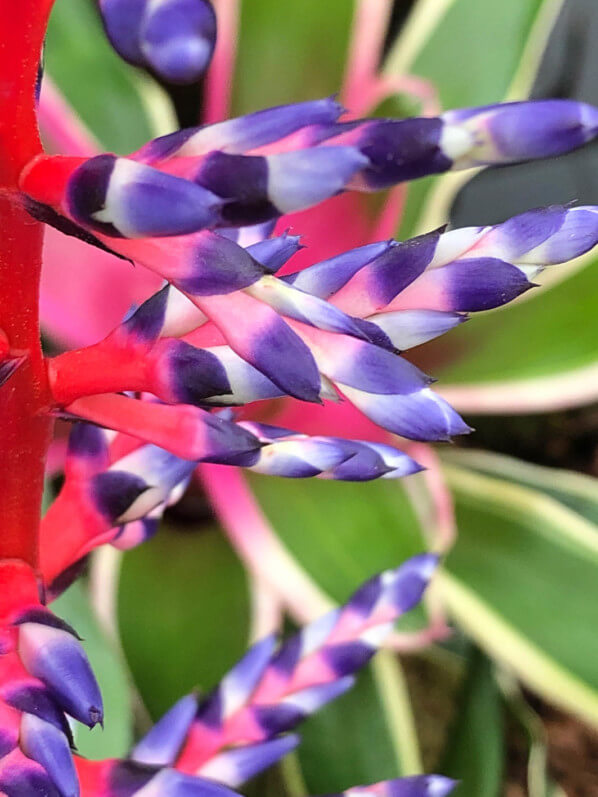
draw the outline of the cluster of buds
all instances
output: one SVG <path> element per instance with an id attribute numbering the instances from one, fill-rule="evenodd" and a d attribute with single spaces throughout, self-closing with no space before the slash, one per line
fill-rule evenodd
<path id="1" fill-rule="evenodd" d="M 344 693 L 353 685 L 355 673 L 368 662 L 391 631 L 397 618 L 417 604 L 436 566 L 436 557 L 428 553 L 411 558 L 399 568 L 374 577 L 360 588 L 343 607 L 332 611 L 309 625 L 280 645 L 272 635 L 256 643 L 211 693 L 201 699 L 193 694 L 180 699 L 134 747 L 126 761 L 76 761 L 84 794 L 120 795 L 125 784 L 134 784 L 134 789 L 126 794 L 179 794 L 183 797 L 223 797 L 233 794 L 227 789 L 217 790 L 213 783 L 235 788 L 276 762 L 299 744 L 299 737 L 291 731 L 312 713 Z M 398 797 L 443 797 L 454 787 L 454 781 L 438 776 L 422 776 L 364 788 L 362 793 Z M 99 783 L 106 784 L 106 792 L 95 791 Z"/>
<path id="2" fill-rule="evenodd" d="M 0 24 L 11 24 L 20 43 L 39 35 L 35 51 L 7 59 L 0 51 L 0 77 L 10 89 L 0 132 L 0 209 L 10 218 L 13 273 L 0 261 L 0 395 L 12 432 L 0 444 L 0 463 L 23 462 L 17 430 L 27 435 L 31 472 L 38 487 L 52 418 L 73 420 L 62 491 L 41 523 L 9 496 L 8 533 L 0 553 L 0 791 L 10 797 L 27 794 L 99 797 L 143 796 L 222 797 L 292 749 L 299 739 L 290 731 L 309 714 L 347 690 L 401 615 L 419 601 L 437 560 L 425 553 L 367 582 L 348 602 L 278 647 L 273 637 L 258 642 L 207 698 L 185 697 L 135 746 L 127 760 L 92 762 L 72 757 L 68 716 L 92 726 L 102 720 L 101 696 L 76 634 L 44 607 L 71 582 L 88 554 L 104 543 L 127 549 L 153 536 L 165 508 L 181 497 L 199 462 L 238 467 L 269 475 L 358 481 L 409 476 L 421 468 L 387 436 L 388 443 L 311 435 L 254 420 L 236 408 L 281 397 L 308 403 L 347 400 L 384 432 L 415 440 L 446 440 L 470 428 L 431 387 L 433 380 L 401 355 L 404 351 L 447 332 L 473 313 L 501 306 L 528 290 L 542 268 L 577 257 L 598 243 L 598 207 L 555 207 L 530 211 L 496 226 L 434 231 L 408 241 L 375 241 L 297 271 L 291 260 L 302 245 L 294 233 L 275 234 L 278 219 L 346 191 L 372 192 L 429 174 L 559 155 L 598 135 L 598 110 L 577 102 L 551 100 L 450 111 L 436 118 L 352 120 L 333 97 L 277 107 L 215 124 L 181 130 L 150 142 L 128 157 L 107 153 L 90 158 L 44 155 L 33 127 L 37 60 L 50 0 L 23 3 L 18 15 L 0 0 Z M 46 359 L 40 352 L 36 305 L 14 309 L 34 284 L 35 263 L 21 263 L 33 250 L 40 221 L 122 258 L 123 269 L 137 263 L 164 278 L 165 283 L 97 344 Z M 124 58 L 173 83 L 194 81 L 208 65 L 214 48 L 217 18 L 207 0 L 99 0 L 109 39 Z M 454 784 L 441 776 L 422 776 L 349 789 L 351 797 L 443 797 Z M 29 533 L 35 552 L 21 542 Z"/>
<path id="3" fill-rule="evenodd" d="M 74 795 L 78 793 L 78 780 L 71 754 L 72 736 L 66 714 L 91 728 L 103 721 L 103 709 L 100 691 L 76 631 L 41 605 L 35 574 L 24 562 L 6 560 L 0 563 L 0 791 L 7 795 L 51 794 Z"/>

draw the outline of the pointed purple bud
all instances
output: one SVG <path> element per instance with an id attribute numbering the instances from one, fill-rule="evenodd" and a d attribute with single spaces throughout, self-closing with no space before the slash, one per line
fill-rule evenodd
<path id="1" fill-rule="evenodd" d="M 326 796 L 329 797 L 446 797 L 456 786 L 457 782 L 443 776 L 435 775 L 419 775 L 362 786 L 355 786 L 342 793 Z"/>
<path id="2" fill-rule="evenodd" d="M 261 446 L 257 438 L 237 424 L 232 423 L 220 418 L 216 415 L 208 415 L 205 419 L 205 431 L 207 452 L 200 461 L 217 464 L 242 464 L 248 456 L 259 450 Z"/>
<path id="3" fill-rule="evenodd" d="M 400 309 L 409 309 L 413 307 L 454 312 L 472 312 L 493 309 L 509 302 L 534 286 L 529 277 L 530 271 L 496 258 L 481 257 L 458 260 L 442 267 L 429 269 L 409 288 L 396 299 Z M 532 277 L 540 269 L 531 269 Z"/>
<path id="4" fill-rule="evenodd" d="M 161 341 L 156 366 L 157 376 L 164 389 L 159 395 L 173 403 L 179 403 L 199 405 L 207 398 L 231 393 L 231 387 L 224 368 L 219 359 L 207 350 L 198 348 L 179 340 Z"/>
<path id="5" fill-rule="evenodd" d="M 180 458 L 157 446 L 148 444 L 140 447 L 114 463 L 109 470 L 95 476 L 90 486 L 90 493 L 98 510 L 113 524 L 128 522 L 146 515 L 156 507 L 166 502 L 170 493 L 176 486 L 189 477 L 194 467 L 194 463 Z"/>
<path id="6" fill-rule="evenodd" d="M 347 452 L 353 452 L 345 461 L 332 469 L 330 473 L 326 475 L 333 479 L 347 481 L 370 481 L 381 477 L 387 474 L 392 470 L 375 450 L 367 444 L 354 441 L 346 441 L 343 446 Z"/>
<path id="7" fill-rule="evenodd" d="M 353 641 L 331 645 L 325 648 L 322 654 L 327 664 L 339 678 L 353 673 L 365 666 L 373 656 L 376 651 L 377 647 L 362 641 Z"/>
<path id="8" fill-rule="evenodd" d="M 402 451 L 388 445 L 380 443 L 375 443 L 367 441 L 367 446 L 374 450 L 383 460 L 388 470 L 382 477 L 386 479 L 393 478 L 399 478 L 423 471 L 422 466 Z"/>
<path id="9" fill-rule="evenodd" d="M 112 45 L 122 58 L 131 63 L 138 65 L 143 64 L 143 56 L 141 52 L 139 32 L 148 0 L 100 0 L 100 8 L 102 17 L 107 35 Z"/>
<path id="10" fill-rule="evenodd" d="M 441 236 L 440 231 L 435 231 L 395 245 L 367 264 L 347 283 L 335 294 L 334 301 L 346 311 L 361 317 L 366 317 L 384 308 L 418 278 L 422 275 L 433 259 Z"/>
<path id="11" fill-rule="evenodd" d="M 353 670 L 348 669 L 346 677 L 342 677 L 343 673 L 338 673 L 341 677 L 329 683 L 320 684 L 303 689 L 280 701 L 274 705 L 261 705 L 253 706 L 251 710 L 255 720 L 268 738 L 293 728 L 311 714 L 349 690 L 354 684 L 354 679 L 350 674 Z M 373 656 L 373 651 L 369 651 L 369 657 Z M 330 649 L 326 648 L 326 656 Z"/>
<path id="12" fill-rule="evenodd" d="M 74 745 L 69 724 L 63 712 L 57 705 L 50 692 L 42 686 L 36 683 L 28 684 L 19 683 L 9 688 L 4 688 L 2 696 L 6 703 L 19 711 L 34 715 L 57 728 L 67 739 L 71 747 Z"/>
<path id="13" fill-rule="evenodd" d="M 470 433 L 471 429 L 448 403 L 428 388 L 407 395 L 373 394 L 339 383 L 339 388 L 356 407 L 375 423 L 388 431 L 413 440 L 428 441 L 450 440 L 453 436 Z"/>
<path id="14" fill-rule="evenodd" d="M 533 210 L 520 214 L 493 228 L 485 235 L 482 245 L 485 254 L 495 254 L 490 250 L 497 249 L 496 254 L 503 259 L 511 262 L 544 265 L 561 263 L 579 256 L 595 246 L 598 241 L 598 209 L 594 207 L 571 207 L 553 206 Z"/>
<path id="15" fill-rule="evenodd" d="M 206 126 L 181 130 L 156 139 L 143 147 L 135 156 L 141 160 L 153 162 L 175 156 L 180 157 L 197 157 L 217 149 L 230 154 L 239 154 L 264 146 L 287 136 L 308 125 L 334 123 L 344 109 L 332 98 L 325 99 L 272 107 L 243 116 Z"/>
<path id="16" fill-rule="evenodd" d="M 179 700 L 151 729 L 135 746 L 129 757 L 140 763 L 156 766 L 168 766 L 174 763 L 184 742 L 197 710 L 197 698 L 193 695 L 188 695 Z"/>
<path id="17" fill-rule="evenodd" d="M 25 713 L 22 718 L 20 729 L 20 744 L 23 751 L 28 757 L 36 761 L 44 768 L 62 797 L 79 797 L 79 784 L 67 738 L 53 725 L 32 714 Z"/>
<path id="18" fill-rule="evenodd" d="M 177 265 L 176 285 L 183 291 L 193 296 L 200 296 L 222 295 L 246 288 L 264 276 L 266 269 L 244 249 L 234 242 L 214 233 L 207 232 L 199 236 L 186 262 Z"/>
<path id="19" fill-rule="evenodd" d="M 170 290 L 170 286 L 167 284 L 148 299 L 123 322 L 122 328 L 128 336 L 139 342 L 152 342 L 158 338 L 165 322 Z"/>
<path id="20" fill-rule="evenodd" d="M 362 339 L 368 339 L 366 334 L 357 322 L 338 308 L 328 302 L 301 290 L 273 276 L 267 275 L 247 288 L 247 293 L 272 307 L 280 314 L 322 330 L 347 334 Z"/>
<path id="21" fill-rule="evenodd" d="M 215 406 L 232 405 L 242 405 L 258 400 L 281 397 L 286 394 L 282 390 L 263 374 L 240 357 L 227 346 L 220 346 L 208 350 L 217 357 L 224 369 L 231 388 L 231 393 L 221 395 L 204 401 Z"/>
<path id="22" fill-rule="evenodd" d="M 318 367 L 310 349 L 276 312 L 263 303 L 252 300 L 251 317 L 237 317 L 235 331 L 228 327 L 227 331 L 231 345 L 240 356 L 280 388 L 284 393 L 304 401 L 319 401 L 322 385 Z M 221 299 L 216 309 L 226 310 Z M 222 324 L 222 316 L 218 321 Z"/>
<path id="23" fill-rule="evenodd" d="M 212 56 L 216 35 L 216 17 L 208 0 L 165 0 L 159 3 L 152 3 L 147 0 L 100 0 L 100 7 L 107 35 L 116 51 L 127 61 L 133 64 L 150 68 L 165 80 L 174 83 L 188 83 L 197 81 L 206 69 Z"/>
<path id="24" fill-rule="evenodd" d="M 19 626 L 19 653 L 23 664 L 29 673 L 40 679 L 48 688 L 56 701 L 71 716 L 90 727 L 103 722 L 103 708 L 101 694 L 87 658 L 80 643 L 69 633 L 63 630 L 36 623 L 25 623 Z"/>
<path id="25" fill-rule="evenodd" d="M 160 3 L 149 3 L 140 33 L 140 48 L 148 64 L 160 77 L 169 82 L 177 84 L 186 84 L 196 82 L 207 68 L 212 57 L 216 39 L 216 16 L 209 0 L 164 0 Z"/>
<path id="26" fill-rule="evenodd" d="M 410 558 L 395 571 L 390 571 L 387 577 L 383 575 L 383 581 L 386 601 L 390 603 L 402 613 L 409 611 L 420 601 L 429 582 L 438 565 L 439 560 L 437 555 L 430 553 L 423 553 Z"/>
<path id="27" fill-rule="evenodd" d="M 259 743 L 232 748 L 211 758 L 199 771 L 202 776 L 225 784 L 232 787 L 238 786 L 274 764 L 297 746 L 299 742 L 299 736 L 290 734 Z"/>
<path id="28" fill-rule="evenodd" d="M 143 790 L 143 797 L 240 797 L 225 786 L 210 780 L 182 773 L 174 769 L 162 769 L 155 775 Z"/>
<path id="29" fill-rule="evenodd" d="M 141 515 L 145 514 L 153 508 L 153 502 L 151 498 L 147 502 L 143 500 L 144 495 L 151 491 L 151 487 L 141 476 L 121 470 L 110 470 L 96 475 L 90 484 L 90 494 L 95 506 L 111 525 L 117 525 L 124 521 L 125 516 L 134 514 L 138 506 Z M 127 517 L 128 521 L 133 517 Z"/>
<path id="30" fill-rule="evenodd" d="M 40 765 L 22 758 L 0 767 L 0 793 L 5 797 L 24 797 L 28 795 L 43 797 L 62 797 L 45 771 Z"/>
<path id="31" fill-rule="evenodd" d="M 356 187 L 370 191 L 375 191 L 389 187 L 397 183 L 413 180 L 423 176 L 447 171 L 452 165 L 450 154 L 445 153 L 442 146 L 443 124 L 440 118 L 411 118 L 400 120 L 373 120 L 362 123 L 348 123 L 345 127 L 347 133 L 333 139 L 334 143 L 350 143 L 357 147 L 368 158 L 369 164 L 357 175 Z"/>
<path id="32" fill-rule="evenodd" d="M 97 156 L 86 161 L 73 172 L 68 183 L 67 202 L 70 214 L 74 220 L 89 229 L 111 236 L 130 238 L 169 236 L 191 233 L 213 225 L 216 221 L 221 200 L 200 186 L 129 159 L 106 154 Z"/>
<path id="33" fill-rule="evenodd" d="M 252 471 L 260 473 L 291 478 L 307 478 L 316 476 L 323 472 L 333 470 L 352 455 L 351 448 L 344 445 L 343 441 L 332 438 L 320 437 L 302 437 L 298 436 L 294 439 L 280 440 L 265 446 L 260 452 L 260 456 L 256 463 L 251 466 Z"/>
<path id="34" fill-rule="evenodd" d="M 366 265 L 383 254 L 397 243 L 393 241 L 385 241 L 377 243 L 369 244 L 349 251 L 320 262 L 301 271 L 285 275 L 281 279 L 311 294 L 323 299 L 327 299 L 342 287 L 359 271 Z"/>
<path id="35" fill-rule="evenodd" d="M 19 627 L 19 653 L 23 664 L 29 673 L 44 682 L 57 702 L 68 714 L 91 728 L 103 719 L 102 697 L 97 682 L 81 645 L 72 635 L 64 631 L 35 623 L 25 623 Z"/>
<path id="36" fill-rule="evenodd" d="M 250 245 L 247 248 L 247 252 L 267 269 L 268 272 L 274 274 L 297 252 L 302 248 L 299 235 L 291 235 L 285 232 L 283 235 L 272 238 L 268 238 Z"/>
<path id="37" fill-rule="evenodd" d="M 368 162 L 354 147 L 327 147 L 292 151 L 266 156 L 230 155 L 217 151 L 205 156 L 195 177 L 196 182 L 211 192 L 227 200 L 221 210 L 222 225 L 242 226 L 268 220 L 276 216 L 310 207 L 344 190 L 353 175 Z"/>
<path id="38" fill-rule="evenodd" d="M 244 704 L 254 690 L 263 674 L 265 669 L 269 663 L 277 643 L 276 638 L 273 634 L 262 639 L 253 645 L 241 660 L 233 667 L 221 681 L 218 687 L 220 695 L 223 716 L 227 717 L 232 714 Z"/>
<path id="39" fill-rule="evenodd" d="M 316 347 L 317 341 L 312 341 L 312 349 L 320 370 L 331 380 L 369 393 L 382 394 L 410 394 L 425 388 L 434 381 L 415 366 L 401 357 L 369 343 L 346 337 L 333 339 L 332 336 Z"/>
<path id="40" fill-rule="evenodd" d="M 556 156 L 581 146 L 595 137 L 598 131 L 598 110 L 592 106 L 571 100 L 560 100 L 556 99 L 509 103 L 449 111 L 441 116 L 444 126 L 442 148 L 455 163 L 454 168 L 464 168 L 469 166 L 513 162 Z"/>
<path id="41" fill-rule="evenodd" d="M 422 344 L 443 334 L 460 324 L 468 320 L 467 316 L 456 313 L 436 310 L 406 310 L 393 312 L 376 314 L 367 319 L 382 329 L 397 350 L 404 351 Z"/>

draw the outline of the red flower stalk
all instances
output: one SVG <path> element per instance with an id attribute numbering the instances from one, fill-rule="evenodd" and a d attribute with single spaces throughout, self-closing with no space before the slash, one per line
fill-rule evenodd
<path id="1" fill-rule="evenodd" d="M 41 412 L 48 404 L 48 387 L 40 343 L 38 303 L 43 227 L 20 207 L 17 184 L 23 166 L 41 152 L 35 112 L 35 93 L 42 45 L 52 0 L 27 0 L 17 3 L 0 0 L 0 27 L 2 34 L 0 45 L 0 216 L 2 220 L 2 240 L 0 244 L 0 328 L 5 345 L 0 350 L 4 363 L 16 360 L 21 365 L 7 383 L 0 385 L 0 417 L 2 421 L 2 435 L 0 439 L 0 470 L 3 480 L 0 504 L 3 520 L 3 530 L 0 539 L 0 558 L 20 558 L 36 568 L 38 557 L 38 529 L 43 487 L 44 461 L 50 438 L 52 421 L 49 415 Z"/>

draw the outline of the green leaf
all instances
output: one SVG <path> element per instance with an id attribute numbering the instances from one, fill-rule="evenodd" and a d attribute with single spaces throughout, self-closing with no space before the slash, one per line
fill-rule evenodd
<path id="1" fill-rule="evenodd" d="M 411 73 L 429 80 L 436 89 L 443 109 L 463 107 L 499 102 L 512 93 L 511 88 L 517 78 L 516 98 L 522 99 L 526 94 L 538 61 L 537 52 L 545 44 L 546 30 L 556 13 L 557 4 L 551 0 L 506 0 L 502 3 L 488 3 L 477 0 L 420 0 L 391 50 L 384 66 L 384 72 L 390 76 Z M 443 185 L 446 178 L 440 177 L 418 181 L 410 187 L 405 211 L 399 233 L 400 238 L 410 237 L 419 229 L 421 216 L 425 213 L 426 204 L 433 192 Z M 430 229 L 445 222 L 446 218 L 434 219 Z M 525 81 L 520 75 L 525 66 Z"/>
<path id="2" fill-rule="evenodd" d="M 75 743 L 81 755 L 93 759 L 100 759 L 110 757 L 120 757 L 126 754 L 132 741 L 132 717 L 131 698 L 126 667 L 121 657 L 99 626 L 91 606 L 86 588 L 82 581 L 77 581 L 62 596 L 52 603 L 52 610 L 60 617 L 72 625 L 84 640 L 83 644 L 101 689 L 104 703 L 105 719 L 105 731 L 97 727 L 91 731 L 77 723 L 74 729 Z"/>
<path id="3" fill-rule="evenodd" d="M 598 725 L 598 671 L 594 665 L 598 654 L 598 638 L 595 632 L 598 600 L 598 536 L 594 525 L 553 499 L 537 491 L 454 467 L 446 467 L 446 477 L 455 494 L 459 533 L 458 538 L 435 582 L 440 596 L 455 621 L 492 657 L 508 666 L 527 685 L 555 703 Z"/>
<path id="4" fill-rule="evenodd" d="M 517 682 L 506 672 L 498 671 L 497 679 L 511 713 L 526 735 L 529 748 L 527 770 L 527 784 L 529 797 L 566 797 L 565 792 L 551 780 L 547 771 L 547 735 L 541 719 L 528 703 Z"/>
<path id="5" fill-rule="evenodd" d="M 598 335 L 595 309 L 598 298 L 598 262 L 594 257 L 587 265 L 559 284 L 538 291 L 535 296 L 524 302 L 514 304 L 499 311 L 475 317 L 467 326 L 467 330 L 454 330 L 450 337 L 451 349 L 459 355 L 436 371 L 444 383 L 486 383 L 520 379 L 542 378 L 561 374 L 596 364 L 596 342 Z"/>
<path id="6" fill-rule="evenodd" d="M 443 18 L 429 37 L 410 67 L 412 72 L 431 81 L 437 89 L 443 108 L 465 107 L 500 101 L 506 93 L 516 72 L 536 16 L 542 5 L 542 0 L 504 0 L 500 3 L 481 3 L 477 0 L 457 0 L 450 5 Z"/>
<path id="7" fill-rule="evenodd" d="M 595 478 L 570 471 L 540 466 L 511 457 L 485 451 L 469 449 L 446 449 L 441 452 L 442 460 L 450 464 L 468 468 L 518 484 L 536 489 L 555 499 L 593 523 L 598 524 L 598 482 Z"/>
<path id="8" fill-rule="evenodd" d="M 241 4 L 241 20 L 238 38 L 238 55 L 235 72 L 233 105 L 235 115 L 274 105 L 327 96 L 340 90 L 354 4 L 348 0 L 287 0 L 283 4 L 277 0 L 247 0 Z"/>
<path id="9" fill-rule="evenodd" d="M 368 668 L 359 676 L 356 686 L 349 692 L 320 711 L 306 722 L 301 731 L 302 741 L 298 753 L 303 775 L 310 794 L 337 792 L 348 787 L 421 772 L 419 752 L 407 690 L 398 661 L 391 653 L 379 653 Z"/>
<path id="10" fill-rule="evenodd" d="M 456 794 L 460 797 L 499 797 L 504 761 L 504 734 L 501 698 L 494 679 L 492 663 L 477 649 L 473 649 L 469 657 L 466 677 L 457 704 L 457 715 L 448 737 L 448 742 L 440 768 L 441 772 L 460 781 Z"/>
<path id="11" fill-rule="evenodd" d="M 242 566 L 218 528 L 202 527 L 201 532 L 191 534 L 171 529 L 161 532 L 149 542 L 125 555 L 122 566 L 118 592 L 118 614 L 122 643 L 134 680 L 154 720 L 180 697 L 197 687 L 204 691 L 213 686 L 247 649 L 250 608 L 247 579 Z"/>
<path id="12" fill-rule="evenodd" d="M 327 480 L 294 480 L 250 475 L 249 482 L 262 508 L 285 547 L 323 591 L 339 603 L 343 603 L 359 585 L 376 573 L 397 566 L 407 558 L 426 549 L 420 525 L 404 486 L 400 481 L 391 480 L 349 485 Z M 425 613 L 421 604 L 400 620 L 399 627 L 403 630 L 413 630 L 425 625 Z"/>
<path id="13" fill-rule="evenodd" d="M 61 0 L 54 7 L 48 28 L 46 52 L 46 69 L 81 118 L 104 145 L 111 150 L 122 153 L 136 149 L 155 134 L 143 98 L 142 86 L 151 84 L 139 71 L 123 62 L 109 44 L 101 23 L 98 11 L 89 0 Z M 155 84 L 154 92 L 160 91 Z"/>

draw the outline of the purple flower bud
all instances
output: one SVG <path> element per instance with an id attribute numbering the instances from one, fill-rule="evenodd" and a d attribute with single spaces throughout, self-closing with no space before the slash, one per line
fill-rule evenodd
<path id="1" fill-rule="evenodd" d="M 344 110 L 332 97 L 325 99 L 272 107 L 239 117 L 200 127 L 184 129 L 153 140 L 144 146 L 135 156 L 140 160 L 151 163 L 173 157 L 197 157 L 216 150 L 231 154 L 242 154 L 250 150 L 258 148 L 283 138 L 308 125 L 334 123 Z"/>
<path id="2" fill-rule="evenodd" d="M 598 129 L 598 111 L 591 106 L 571 100 L 537 100 L 525 102 L 516 102 L 450 111 L 441 116 L 444 127 L 442 138 L 442 148 L 454 162 L 454 168 L 465 168 L 470 166 L 512 162 L 555 156 L 579 147 L 596 136 Z"/>
<path id="3" fill-rule="evenodd" d="M 247 251 L 250 255 L 265 267 L 269 273 L 275 273 L 298 251 L 302 248 L 300 241 L 300 236 L 294 235 L 289 235 L 286 231 L 283 235 L 272 238 L 268 238 L 248 246 Z"/>
<path id="4" fill-rule="evenodd" d="M 472 431 L 451 406 L 429 388 L 405 395 L 379 394 L 370 393 L 339 383 L 339 388 L 356 407 L 375 423 L 388 431 L 413 440 L 430 441 L 438 441 L 449 440 L 454 436 L 468 433 Z"/>
<path id="5" fill-rule="evenodd" d="M 144 60 L 140 47 L 140 40 L 139 33 L 148 0 L 100 0 L 100 10 L 108 38 L 115 49 L 126 61 L 138 65 L 142 65 Z"/>
<path id="6" fill-rule="evenodd" d="M 165 80 L 174 83 L 189 83 L 197 81 L 208 66 L 212 56 L 216 37 L 216 18 L 212 7 L 208 0 L 164 0 L 159 3 L 153 3 L 148 0 L 99 0 L 106 32 L 113 46 L 124 59 L 136 65 L 150 68 Z"/>
<path id="7" fill-rule="evenodd" d="M 229 749 L 209 760 L 200 770 L 201 775 L 232 787 L 238 786 L 274 764 L 297 746 L 300 738 L 293 733 L 256 744 L 242 746 Z"/>
<path id="8" fill-rule="evenodd" d="M 445 797 L 456 787 L 456 782 L 443 776 L 435 775 L 419 775 L 376 783 L 368 786 L 355 786 L 344 792 L 326 797 Z"/>
<path id="9" fill-rule="evenodd" d="M 218 217 L 218 210 L 222 201 L 204 188 L 189 181 L 165 173 L 130 159 L 107 155 L 100 155 L 86 161 L 74 171 L 69 180 L 67 192 L 67 206 L 73 219 L 87 228 L 109 236 L 132 238 L 171 236 L 190 233 L 213 225 Z"/>
<path id="10" fill-rule="evenodd" d="M 140 33 L 140 48 L 148 64 L 157 74 L 168 82 L 184 84 L 196 82 L 208 67 L 213 53 L 216 39 L 216 16 L 210 2 L 206 0 L 164 0 L 160 3 L 149 3 Z"/>
<path id="11" fill-rule="evenodd" d="M 301 271 L 287 275 L 281 278 L 300 289 L 310 293 L 323 299 L 327 299 L 335 293 L 359 271 L 369 263 L 397 244 L 393 241 L 384 241 L 363 246 L 349 251 L 320 262 Z"/>
<path id="12" fill-rule="evenodd" d="M 194 463 L 180 458 L 154 445 L 145 445 L 135 450 L 113 464 L 110 469 L 95 476 L 90 484 L 90 495 L 97 509 L 114 525 L 128 522 L 144 517 L 156 507 L 166 502 L 171 491 L 177 485 L 189 477 L 194 467 Z"/>
<path id="13" fill-rule="evenodd" d="M 0 793 L 5 797 L 25 797 L 25 795 L 39 795 L 45 797 L 63 797 L 55 787 L 52 781 L 41 765 L 22 757 L 17 761 L 12 761 L 0 766 Z"/>
<path id="14" fill-rule="evenodd" d="M 367 159 L 355 148 L 340 146 L 299 150 L 264 156 L 231 155 L 216 151 L 206 156 L 195 176 L 196 181 L 210 192 L 228 200 L 221 208 L 221 224 L 235 226 L 253 224 L 312 206 L 342 191 L 356 172 L 367 163 Z"/>
<path id="15" fill-rule="evenodd" d="M 263 277 L 245 290 L 248 294 L 272 307 L 280 314 L 323 330 L 347 334 L 362 339 L 368 339 L 366 334 L 357 322 L 338 308 L 323 300 L 299 289 L 273 276 L 268 275 Z"/>
<path id="16" fill-rule="evenodd" d="M 387 313 L 380 313 L 369 317 L 370 320 L 383 330 L 397 350 L 402 351 L 418 346 L 443 334 L 458 325 L 468 320 L 467 316 L 456 313 L 436 310 L 405 310 Z"/>
<path id="17" fill-rule="evenodd" d="M 183 744 L 196 713 L 198 704 L 195 695 L 188 695 L 179 700 L 150 730 L 135 746 L 131 752 L 130 757 L 141 763 L 157 766 L 168 766 L 174 763 Z"/>
<path id="18" fill-rule="evenodd" d="M 161 342 L 156 368 L 162 391 L 159 395 L 164 399 L 173 403 L 200 404 L 207 398 L 231 393 L 231 386 L 227 377 L 225 368 L 217 357 L 206 349 L 199 349 L 181 340 L 170 340 Z"/>
<path id="19" fill-rule="evenodd" d="M 79 641 L 67 631 L 38 623 L 27 622 L 19 626 L 19 654 L 24 665 L 28 672 L 38 678 L 46 685 L 57 702 L 71 716 L 90 727 L 103 722 L 103 710 L 101 694 L 87 658 Z"/>
<path id="20" fill-rule="evenodd" d="M 79 784 L 67 738 L 55 726 L 32 714 L 27 713 L 22 716 L 20 731 L 20 744 L 23 751 L 28 757 L 38 762 L 46 771 L 62 797 L 79 797 Z"/>

